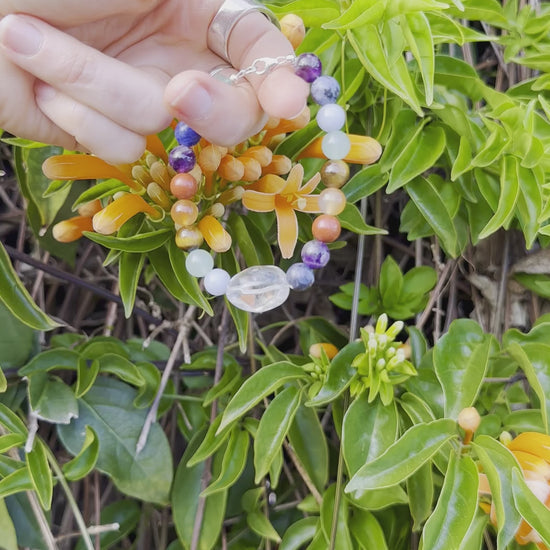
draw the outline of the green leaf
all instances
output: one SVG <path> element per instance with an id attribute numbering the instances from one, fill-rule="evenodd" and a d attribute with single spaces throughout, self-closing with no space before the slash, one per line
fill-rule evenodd
<path id="1" fill-rule="evenodd" d="M 92 471 L 96 464 L 99 454 L 99 441 L 94 431 L 90 426 L 86 426 L 84 442 L 80 451 L 75 457 L 63 465 L 63 472 L 66 478 L 70 481 L 77 481 L 87 476 Z"/>
<path id="2" fill-rule="evenodd" d="M 201 497 L 204 498 L 215 493 L 228 489 L 238 480 L 246 466 L 250 437 L 247 431 L 236 429 L 232 431 L 224 454 L 220 472 L 218 477 L 201 493 Z"/>
<path id="3" fill-rule="evenodd" d="M 346 492 L 355 492 L 356 496 L 361 494 L 366 490 L 390 487 L 406 479 L 432 458 L 442 446 L 457 435 L 457 427 L 455 421 L 448 419 L 440 419 L 426 424 L 417 424 L 405 432 L 403 436 L 392 445 L 380 456 L 373 461 L 360 468 L 347 485 Z"/>
<path id="4" fill-rule="evenodd" d="M 513 341 L 506 349 L 510 354 L 519 364 L 526 376 L 529 383 L 535 392 L 541 403 L 541 412 L 546 433 L 550 433 L 550 355 L 550 346 L 538 343 L 526 343 L 521 346 Z"/>
<path id="5" fill-rule="evenodd" d="M 403 283 L 403 276 L 398 264 L 395 261 L 392 256 L 388 255 L 382 264 L 380 273 L 380 277 L 378 285 L 384 308 L 393 307 L 399 300 Z"/>
<path id="6" fill-rule="evenodd" d="M 307 377 L 303 369 L 289 362 L 281 361 L 262 368 L 244 382 L 228 404 L 224 412 L 218 433 L 222 431 L 224 428 L 238 419 L 251 409 L 265 397 L 289 381 Z"/>
<path id="7" fill-rule="evenodd" d="M 302 405 L 298 407 L 292 424 L 288 433 L 288 439 L 298 459 L 311 479 L 313 483 L 319 491 L 323 491 L 328 480 L 329 470 L 329 461 L 327 440 L 322 426 L 314 409 Z"/>
<path id="8" fill-rule="evenodd" d="M 273 257 L 270 247 L 265 238 L 264 234 L 260 232 L 246 216 L 242 216 L 232 211 L 228 219 L 228 224 L 231 234 L 238 246 L 248 267 L 258 265 L 273 264 Z"/>
<path id="9" fill-rule="evenodd" d="M 158 248 L 164 244 L 173 234 L 173 230 L 169 228 L 164 228 L 153 231 L 132 235 L 131 237 L 123 237 L 104 235 L 93 232 L 83 232 L 84 235 L 91 240 L 109 249 L 117 250 L 134 253 L 142 253 L 149 252 Z"/>
<path id="10" fill-rule="evenodd" d="M 475 516 L 478 502 L 478 472 L 474 461 L 469 456 L 459 456 L 453 453 L 449 462 L 442 489 L 435 510 L 426 523 L 421 537 L 421 547 L 431 550 L 447 550 L 451 548 L 459 548 Z"/>
<path id="11" fill-rule="evenodd" d="M 381 550 L 388 550 L 388 546 L 385 538 L 383 529 L 374 515 L 368 511 L 358 509 L 354 511 L 353 515 L 350 519 L 350 531 L 355 540 L 360 544 L 362 548 Z"/>
<path id="12" fill-rule="evenodd" d="M 128 191 L 128 187 L 123 183 L 115 179 L 108 179 L 103 181 L 97 182 L 91 187 L 82 193 L 74 203 L 71 209 L 76 210 L 81 205 L 94 200 L 112 196 L 114 194 L 120 191 Z"/>
<path id="13" fill-rule="evenodd" d="M 351 478 L 365 463 L 370 462 L 385 452 L 389 446 L 395 442 L 398 434 L 398 417 L 395 403 L 385 406 L 378 400 L 372 403 L 368 403 L 367 394 L 365 391 L 351 403 L 344 416 L 342 431 L 342 452 Z"/>
<path id="14" fill-rule="evenodd" d="M 338 218 L 341 224 L 342 228 L 347 229 L 358 234 L 368 235 L 387 234 L 386 230 L 377 228 L 366 224 L 358 208 L 354 205 L 348 202 L 345 207 L 343 212 L 338 215 Z"/>
<path id="15" fill-rule="evenodd" d="M 28 393 L 30 406 L 33 412 L 39 419 L 58 424 L 68 424 L 74 418 L 78 417 L 78 406 L 77 401 L 72 390 L 60 379 L 43 372 L 39 372 L 29 377 L 28 382 Z"/>
<path id="16" fill-rule="evenodd" d="M 317 517 L 306 517 L 291 524 L 285 532 L 280 545 L 279 550 L 299 550 L 314 537 L 318 527 L 319 521 Z"/>
<path id="17" fill-rule="evenodd" d="M 22 467 L 5 476 L 1 481 L 0 479 L 0 498 L 4 498 L 11 495 L 24 491 L 34 490 L 34 487 L 28 470 L 26 467 Z"/>
<path id="18" fill-rule="evenodd" d="M 200 289 L 198 279 L 189 274 L 185 266 L 186 257 L 184 252 L 176 246 L 175 240 L 170 240 L 168 244 L 169 259 L 176 277 L 182 287 L 191 299 L 191 303 L 196 305 L 210 315 L 213 315 L 212 307 Z"/>
<path id="19" fill-rule="evenodd" d="M 448 332 L 439 340 L 434 349 L 434 366 L 437 377 L 441 384 L 445 398 L 445 417 L 456 419 L 461 410 L 473 405 L 481 388 L 487 370 L 490 355 L 498 350 L 496 340 L 491 335 L 485 334 L 479 325 L 473 321 L 466 319 L 460 319 L 454 321 L 450 326 Z"/>
<path id="20" fill-rule="evenodd" d="M 150 502 L 164 504 L 168 502 L 168 495 L 172 479 L 172 461 L 171 452 L 165 434 L 158 424 L 152 424 L 146 447 L 137 456 L 136 445 L 148 411 L 137 409 L 132 405 L 137 393 L 133 388 L 113 378 L 98 377 L 93 387 L 79 401 L 79 416 L 68 425 L 57 426 L 62 443 L 75 457 L 83 447 L 87 425 L 93 429 L 99 441 L 99 454 L 96 468 L 110 476 L 119 490 L 128 495 Z"/>
<path id="21" fill-rule="evenodd" d="M 83 358 L 78 359 L 77 372 L 77 380 L 74 392 L 75 392 L 75 397 L 82 397 L 92 386 L 100 370 L 100 360 L 92 360 L 88 367 L 88 361 Z"/>
<path id="22" fill-rule="evenodd" d="M 515 503 L 517 508 L 521 515 L 536 531 L 540 536 L 546 546 L 550 545 L 550 510 L 546 507 L 544 503 L 540 502 L 526 482 L 523 476 L 517 469 L 512 469 L 512 489 Z"/>
<path id="23" fill-rule="evenodd" d="M 275 4 L 268 5 L 277 16 L 281 16 L 290 13 L 296 14 L 302 18 L 306 26 L 311 27 L 317 27 L 328 21 L 331 21 L 339 16 L 339 11 L 338 4 L 332 0 L 295 0 L 282 6 Z"/>
<path id="24" fill-rule="evenodd" d="M 45 351 L 36 355 L 23 367 L 18 371 L 19 377 L 30 376 L 41 372 L 43 373 L 53 369 L 76 370 L 78 366 L 79 354 L 75 351 L 62 348 L 57 348 Z"/>
<path id="25" fill-rule="evenodd" d="M 218 430 L 223 416 L 220 413 L 210 424 L 203 440 L 197 445 L 197 449 L 189 459 L 188 466 L 192 467 L 203 461 L 215 452 L 225 441 L 234 430 L 227 427 L 218 434 Z"/>
<path id="26" fill-rule="evenodd" d="M 18 277 L 12 266 L 8 255 L 4 247 L 0 243 L 0 300 L 10 311 L 15 316 L 24 324 L 37 330 L 47 331 L 61 326 L 59 323 L 55 322 L 43 312 L 39 309 Z"/>
<path id="27" fill-rule="evenodd" d="M 389 176 L 387 172 L 382 172 L 378 163 L 366 167 L 360 170 L 350 178 L 346 184 L 342 187 L 342 191 L 346 196 L 349 203 L 355 203 L 363 198 L 371 195 L 380 189 L 387 183 Z"/>
<path id="28" fill-rule="evenodd" d="M 306 403 L 307 407 L 312 407 L 324 405 L 336 399 L 348 386 L 357 371 L 351 365 L 352 361 L 359 353 L 364 352 L 364 345 L 360 342 L 354 342 L 347 345 L 338 352 L 329 365 L 325 381 L 318 394 Z"/>
<path id="29" fill-rule="evenodd" d="M 431 30 L 429 22 L 425 14 L 420 11 L 415 13 L 407 13 L 402 20 L 402 28 L 409 47 L 419 65 L 424 85 L 425 101 L 428 106 L 432 105 L 433 99 L 434 73 L 435 69 L 434 44 Z"/>
<path id="30" fill-rule="evenodd" d="M 7 508 L 4 499 L 0 499 L 0 531 L 2 534 L 2 540 L 1 545 L 3 550 L 18 550 L 17 540 L 15 528 L 11 519 Z"/>
<path id="31" fill-rule="evenodd" d="M 32 355 L 38 351 L 38 335 L 36 331 L 23 323 L 9 311 L 7 307 L 0 300 L 0 324 L 3 328 L 0 337 L 0 370 L 10 368 L 17 368 L 22 366 Z M 6 391 L 1 389 L 2 384 L 0 381 L 0 391 Z M 1 379 L 4 374 L 0 374 Z"/>
<path id="32" fill-rule="evenodd" d="M 9 408 L 4 404 L 0 401 L 0 424 L 9 432 L 23 435 L 26 439 L 27 433 L 27 428 L 24 422 Z"/>
<path id="33" fill-rule="evenodd" d="M 454 257 L 458 256 L 460 252 L 457 231 L 452 217 L 446 205 L 445 200 L 440 191 L 431 180 L 421 177 L 417 177 L 406 185 L 406 190 L 412 200 L 426 221 L 440 239 L 442 245 L 449 254 Z"/>
<path id="34" fill-rule="evenodd" d="M 338 17 L 330 21 L 323 24 L 321 28 L 338 30 L 340 31 L 350 29 L 369 24 L 376 24 L 381 20 L 386 8 L 387 0 L 356 0 Z"/>
<path id="35" fill-rule="evenodd" d="M 22 434 L 11 433 L 9 434 L 0 436 L 0 454 L 6 453 L 6 452 L 15 447 L 20 447 L 24 445 L 26 440 L 25 436 Z"/>
<path id="36" fill-rule="evenodd" d="M 255 483 L 259 484 L 261 480 L 268 472 L 274 459 L 281 448 L 288 431 L 293 420 L 301 400 L 301 392 L 295 385 L 289 385 L 273 399 L 262 415 L 254 441 L 254 453 Z"/>
<path id="37" fill-rule="evenodd" d="M 179 540 L 185 550 L 190 550 L 196 515 L 199 506 L 202 480 L 206 466 L 205 462 L 189 467 L 188 462 L 190 458 L 195 452 L 199 443 L 204 438 L 204 432 L 202 431 L 196 434 L 190 442 L 180 462 L 175 475 L 171 499 L 174 523 Z M 222 529 L 222 525 L 225 513 L 227 494 L 223 491 L 214 494 L 206 498 L 204 505 L 197 550 L 210 550 L 214 547 Z M 214 460 L 213 475 L 218 475 L 216 460 Z"/>
<path id="38" fill-rule="evenodd" d="M 4 373 L 2 369 L 0 367 L 0 393 L 4 393 L 7 389 L 7 380 Z"/>
<path id="39" fill-rule="evenodd" d="M 339 502 L 339 506 L 337 511 L 335 511 L 336 497 L 336 485 L 332 484 L 325 492 L 323 496 L 323 500 L 321 506 L 321 513 L 320 518 L 323 531 L 327 540 L 331 540 L 334 535 L 334 548 L 341 550 L 353 550 L 353 547 L 348 526 L 348 501 L 340 495 Z M 336 532 L 333 536 L 332 534 L 334 516 L 336 515 L 336 524 L 334 525 Z"/>
<path id="40" fill-rule="evenodd" d="M 277 543 L 281 542 L 281 538 L 267 517 L 261 511 L 254 511 L 246 515 L 246 519 L 248 525 L 252 531 L 264 539 L 272 540 Z"/>
<path id="41" fill-rule="evenodd" d="M 506 227 L 513 215 L 519 196 L 520 191 L 519 178 L 519 163 L 517 158 L 509 154 L 504 157 L 500 180 L 501 190 L 497 209 L 494 215 L 480 233 L 479 238 L 481 239 L 485 238 L 502 227 Z"/>
<path id="42" fill-rule="evenodd" d="M 407 493 L 409 500 L 409 506 L 412 518 L 414 519 L 413 531 L 420 531 L 423 523 L 430 515 L 432 511 L 432 505 L 434 494 L 434 481 L 432 473 L 432 465 L 427 463 L 422 466 L 406 480 Z"/>
<path id="43" fill-rule="evenodd" d="M 119 267 L 119 280 L 120 294 L 124 307 L 125 316 L 127 319 L 131 317 L 134 305 L 136 294 L 138 284 L 145 258 L 144 254 L 140 253 L 122 252 L 120 256 Z"/>
<path id="44" fill-rule="evenodd" d="M 436 162 L 443 152 L 445 148 L 446 139 L 445 133 L 441 127 L 432 125 L 426 125 L 418 135 L 416 135 L 414 140 L 408 143 L 398 156 L 393 166 L 387 188 L 387 193 L 392 193 L 415 178 L 434 166 Z"/>
<path id="45" fill-rule="evenodd" d="M 485 435 L 481 435 L 476 437 L 472 446 L 482 465 L 489 482 L 495 507 L 498 529 L 497 542 L 498 548 L 505 548 L 513 538 L 521 522 L 521 517 L 515 506 L 512 488 L 510 481 L 513 469 L 520 468 L 513 454 L 503 445 L 491 437 Z"/>
<path id="46" fill-rule="evenodd" d="M 53 492 L 53 481 L 48 461 L 47 452 L 44 444 L 38 437 L 34 442 L 33 449 L 27 453 L 26 458 L 28 471 L 35 491 L 39 499 L 41 505 L 44 510 L 50 510 Z"/>

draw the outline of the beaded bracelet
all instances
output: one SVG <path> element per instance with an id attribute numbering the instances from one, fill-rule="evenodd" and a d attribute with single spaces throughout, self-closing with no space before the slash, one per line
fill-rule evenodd
<path id="1" fill-rule="evenodd" d="M 184 177 L 196 168 L 196 155 L 193 147 L 199 144 L 202 137 L 182 121 L 175 126 L 174 133 L 178 145 L 169 152 L 169 164 L 176 173 L 172 180 L 170 187 L 175 196 L 180 198 L 171 208 L 171 216 L 179 232 L 176 236 L 176 242 L 181 248 L 189 250 L 186 260 L 186 270 L 195 277 L 202 277 L 205 290 L 215 296 L 224 295 L 231 304 L 240 309 L 251 312 L 260 313 L 276 308 L 285 302 L 291 290 L 302 291 L 314 284 L 314 270 L 326 266 L 331 256 L 327 244 L 336 240 L 342 230 L 337 216 L 346 206 L 346 197 L 340 189 L 349 178 L 349 167 L 343 160 L 350 151 L 351 145 L 348 135 L 342 131 L 346 118 L 345 110 L 336 103 L 340 93 L 340 86 L 334 77 L 323 75 L 321 61 L 315 54 L 305 53 L 297 57 L 261 58 L 248 67 L 228 77 L 227 81 L 234 84 L 251 74 L 263 74 L 281 65 L 292 64 L 296 74 L 311 85 L 311 96 L 320 107 L 316 117 L 317 125 L 326 133 L 322 140 L 322 151 L 328 160 L 318 176 L 296 191 L 304 191 L 303 195 L 293 199 L 298 203 L 309 198 L 321 214 L 313 221 L 312 230 L 314 238 L 303 246 L 301 252 L 302 262 L 295 263 L 285 272 L 277 266 L 267 265 L 249 267 L 231 277 L 228 272 L 220 268 L 214 268 L 214 259 L 208 251 L 196 247 L 198 243 L 188 233 L 198 214 L 197 206 L 191 199 L 197 191 L 197 183 L 193 177 Z M 326 187 L 319 195 L 305 195 L 315 187 L 320 179 Z M 242 201 L 246 208 L 251 206 L 254 191 L 249 191 L 249 201 L 245 190 Z M 295 167 L 288 178 L 303 175 L 303 169 Z"/>

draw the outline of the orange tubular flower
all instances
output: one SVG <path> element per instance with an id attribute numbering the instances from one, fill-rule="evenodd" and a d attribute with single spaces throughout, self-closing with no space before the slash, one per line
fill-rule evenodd
<path id="1" fill-rule="evenodd" d="M 77 216 L 60 222 L 55 225 L 52 230 L 52 234 L 55 240 L 59 242 L 67 243 L 75 241 L 82 237 L 83 231 L 93 231 L 92 218 L 88 216 Z"/>
<path id="2" fill-rule="evenodd" d="M 343 160 L 349 163 L 367 165 L 375 163 L 380 157 L 382 153 L 382 147 L 375 139 L 368 136 L 364 136 L 352 134 L 348 134 L 351 143 L 351 147 L 349 153 Z M 307 158 L 326 158 L 322 150 L 321 144 L 324 136 L 320 136 L 311 143 L 299 154 L 298 159 Z"/>
<path id="3" fill-rule="evenodd" d="M 550 508 L 550 435 L 531 432 L 524 432 L 511 441 L 507 446 L 518 462 L 522 470 L 526 483 L 533 493 L 546 507 Z M 525 545 L 534 542 L 539 550 L 549 550 L 547 546 L 542 542 L 537 532 L 523 519 L 514 537 L 519 545 Z M 496 525 L 496 513 L 494 503 L 489 507 L 487 503 L 482 508 L 490 514 L 492 523 Z M 480 474 L 480 492 L 491 494 L 484 474 Z"/>
<path id="4" fill-rule="evenodd" d="M 154 219 L 159 219 L 164 215 L 148 204 L 141 196 L 129 193 L 126 193 L 116 199 L 103 209 L 93 216 L 93 229 L 99 233 L 108 235 L 116 232 L 127 221 L 136 214 L 142 212 Z"/>
<path id="5" fill-rule="evenodd" d="M 62 155 L 54 156 L 47 159 L 42 166 L 43 173 L 50 179 L 65 180 L 98 179 L 109 178 L 113 178 L 117 179 L 132 189 L 138 191 L 143 190 L 143 187 L 120 169 L 94 156 L 81 154 Z"/>
<path id="6" fill-rule="evenodd" d="M 198 228 L 210 248 L 215 252 L 222 253 L 228 251 L 232 243 L 232 238 L 219 221 L 213 215 L 205 215 L 198 223 Z"/>
<path id="7" fill-rule="evenodd" d="M 250 210 L 258 212 L 276 211 L 278 230 L 278 241 L 283 258 L 290 258 L 293 254 L 297 242 L 298 232 L 298 225 L 295 210 L 303 212 L 314 213 L 320 212 L 318 195 L 311 195 L 320 181 L 320 177 L 318 173 L 302 186 L 304 172 L 303 167 L 297 163 L 291 170 L 286 181 L 277 175 L 266 175 L 245 190 L 242 200 L 243 205 Z"/>

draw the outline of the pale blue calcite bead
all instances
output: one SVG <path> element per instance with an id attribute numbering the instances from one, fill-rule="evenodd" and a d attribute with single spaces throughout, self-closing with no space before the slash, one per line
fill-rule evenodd
<path id="1" fill-rule="evenodd" d="M 289 296 L 290 288 L 285 272 L 278 267 L 265 265 L 267 266 L 252 266 L 233 276 L 229 282 L 226 291 L 226 296 L 230 303 L 242 310 L 255 313 L 262 313 L 278 307 L 284 303 Z"/>
<path id="2" fill-rule="evenodd" d="M 346 157 L 350 150 L 351 144 L 347 134 L 339 130 L 335 131 L 332 131 L 326 134 L 323 138 L 321 145 L 324 155 L 331 160 L 340 160 Z"/>

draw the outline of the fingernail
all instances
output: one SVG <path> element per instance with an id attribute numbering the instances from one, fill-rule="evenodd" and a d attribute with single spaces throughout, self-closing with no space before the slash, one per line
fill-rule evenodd
<path id="1" fill-rule="evenodd" d="M 48 101 L 54 98 L 57 93 L 57 91 L 51 86 L 42 82 L 38 82 L 35 86 L 35 95 L 37 99 L 44 101 Z"/>
<path id="2" fill-rule="evenodd" d="M 41 48 L 43 40 L 42 34 L 38 28 L 16 16 L 12 15 L 8 15 L 2 20 L 0 30 L 0 41 L 5 47 L 20 55 L 29 56 L 35 55 Z"/>
<path id="3" fill-rule="evenodd" d="M 175 99 L 170 101 L 170 105 L 180 113 L 185 120 L 200 120 L 206 118 L 210 112 L 213 101 L 209 92 L 198 83 L 193 82 L 183 89 Z"/>

